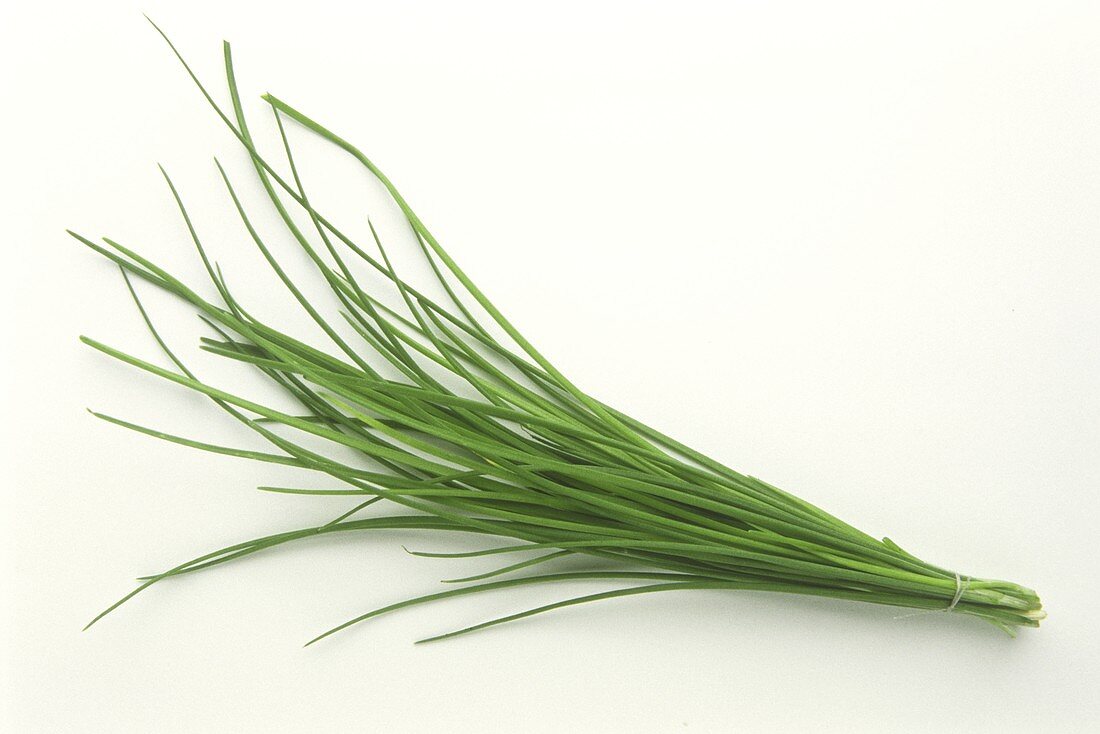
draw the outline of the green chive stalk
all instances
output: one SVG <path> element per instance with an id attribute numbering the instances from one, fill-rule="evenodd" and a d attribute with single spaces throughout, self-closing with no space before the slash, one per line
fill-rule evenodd
<path id="1" fill-rule="evenodd" d="M 105 421 L 163 440 L 214 453 L 310 470 L 332 479 L 335 489 L 261 487 L 264 491 L 305 495 L 347 495 L 355 506 L 329 523 L 262 537 L 219 549 L 142 580 L 139 586 L 92 620 L 90 625 L 154 583 L 224 563 L 285 543 L 332 533 L 412 529 L 485 535 L 497 544 L 480 551 L 450 554 L 409 551 L 427 557 L 501 556 L 503 565 L 491 572 L 450 580 L 457 586 L 371 610 L 320 635 L 311 642 L 373 617 L 419 604 L 529 585 L 585 580 L 605 583 L 605 589 L 430 638 L 447 638 L 567 606 L 630 595 L 703 589 L 792 593 L 975 616 L 1011 634 L 1020 626 L 1037 627 L 1044 614 L 1035 592 L 1016 584 L 964 575 L 923 562 L 886 538 L 876 539 L 788 492 L 725 466 L 590 396 L 566 377 L 514 327 L 444 249 L 382 171 L 355 146 L 274 95 L 263 96 L 274 114 L 289 175 L 281 175 L 253 142 L 241 104 L 228 43 L 223 48 L 230 108 L 221 108 L 161 30 L 157 28 L 214 111 L 245 150 L 273 209 L 320 274 L 346 323 L 336 328 L 289 275 L 253 225 L 223 167 L 217 166 L 246 233 L 293 298 L 330 339 L 331 349 L 319 350 L 252 314 L 231 292 L 219 268 L 212 264 L 173 181 L 162 172 L 216 295 L 206 297 L 134 250 L 105 237 L 100 243 L 70 232 L 78 241 L 117 265 L 152 336 L 174 367 L 170 370 L 83 336 L 86 345 L 152 375 L 198 393 L 267 440 L 271 451 L 244 450 L 174 435 L 99 413 Z M 347 152 L 383 184 L 403 214 L 446 298 L 439 303 L 399 276 L 375 228 L 367 246 L 355 242 L 314 206 L 301 179 L 285 129 L 288 120 Z M 192 306 L 211 330 L 200 346 L 212 354 L 249 365 L 288 394 L 301 407 L 291 414 L 200 380 L 162 338 L 136 292 L 134 278 L 168 292 Z M 583 572 L 554 570 L 555 563 L 577 554 L 597 560 L 598 569 Z M 366 265 L 382 277 L 388 297 L 352 274 Z M 354 451 L 351 462 L 315 447 L 320 444 Z M 308 228 L 297 225 L 294 212 L 309 218 Z"/>

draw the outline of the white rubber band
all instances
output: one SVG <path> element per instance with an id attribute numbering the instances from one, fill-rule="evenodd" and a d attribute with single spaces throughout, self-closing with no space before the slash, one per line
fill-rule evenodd
<path id="1" fill-rule="evenodd" d="M 895 616 L 894 619 L 902 619 L 929 614 L 950 612 L 954 610 L 960 602 L 971 581 L 968 576 L 964 581 L 962 576 L 957 572 L 955 572 L 956 588 L 955 593 L 950 603 L 946 608 L 923 610 L 916 612 Z"/>
<path id="2" fill-rule="evenodd" d="M 955 575 L 956 581 L 956 591 L 950 605 L 944 611 L 950 612 L 957 606 L 970 583 L 970 579 L 968 577 L 964 583 L 961 576 L 956 571 Z"/>

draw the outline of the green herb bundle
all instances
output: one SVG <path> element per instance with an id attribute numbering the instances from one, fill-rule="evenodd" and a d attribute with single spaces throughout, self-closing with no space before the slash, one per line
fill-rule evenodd
<path id="1" fill-rule="evenodd" d="M 417 556 L 501 556 L 498 570 L 457 580 L 461 585 L 369 611 L 315 638 L 391 611 L 457 596 L 577 580 L 602 581 L 605 589 L 430 638 L 442 639 L 575 604 L 653 592 L 713 589 L 785 592 L 972 615 L 1013 634 L 1017 626 L 1037 626 L 1044 615 L 1036 593 L 1013 583 L 964 576 L 923 562 L 887 539 L 878 540 L 764 481 L 736 472 L 591 397 L 567 379 L 517 331 L 444 250 L 385 175 L 361 151 L 288 104 L 267 94 L 282 141 L 288 176 L 256 149 L 242 110 L 228 43 L 224 50 L 231 110 L 223 111 L 168 41 L 202 94 L 247 152 L 273 208 L 327 285 L 347 324 L 331 324 L 283 268 L 251 222 L 224 170 L 218 168 L 248 235 L 287 290 L 332 342 L 325 352 L 256 317 L 231 292 L 219 268 L 213 265 L 171 180 L 165 177 L 216 294 L 211 301 L 141 255 L 109 238 L 99 243 L 70 232 L 77 240 L 119 266 L 142 317 L 175 369 L 166 369 L 86 337 L 82 341 L 117 360 L 208 397 L 220 408 L 267 440 L 271 452 L 238 449 L 178 436 L 97 413 L 104 420 L 151 436 L 209 452 L 311 470 L 333 479 L 339 489 L 262 488 L 272 492 L 352 496 L 355 507 L 327 524 L 262 537 L 212 552 L 149 578 L 97 617 L 95 621 L 150 585 L 296 540 L 322 535 L 388 529 L 415 529 L 487 535 L 497 543 L 484 551 Z M 367 245 L 352 241 L 308 198 L 283 127 L 288 118 L 350 154 L 383 184 L 407 220 L 445 298 L 433 299 L 399 276 L 375 228 Z M 199 380 L 158 333 L 131 284 L 135 277 L 190 303 L 210 328 L 203 350 L 251 366 L 294 399 L 301 409 L 287 413 Z M 578 553 L 596 560 L 598 571 L 554 571 L 555 563 Z M 368 265 L 390 292 L 386 298 L 352 271 Z"/>

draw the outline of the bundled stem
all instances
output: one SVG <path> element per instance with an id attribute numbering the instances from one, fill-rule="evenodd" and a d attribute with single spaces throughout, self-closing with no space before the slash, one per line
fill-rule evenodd
<path id="1" fill-rule="evenodd" d="M 251 314 L 234 296 L 209 258 L 173 182 L 163 173 L 218 298 L 212 302 L 136 252 L 108 238 L 99 243 L 70 232 L 77 240 L 119 266 L 145 323 L 176 369 L 166 369 L 83 336 L 86 344 L 127 364 L 203 395 L 273 445 L 272 453 L 209 444 L 94 413 L 107 422 L 200 450 L 320 472 L 339 484 L 335 489 L 260 488 L 277 493 L 356 496 L 358 505 L 326 525 L 267 536 L 214 551 L 152 577 L 92 621 L 158 581 L 207 568 L 294 540 L 331 533 L 388 529 L 420 529 L 482 534 L 511 540 L 510 545 L 452 556 L 520 555 L 494 572 L 450 580 L 460 586 L 373 610 L 320 636 L 385 613 L 421 603 L 533 584 L 594 580 L 614 584 L 615 588 L 515 614 L 430 639 L 441 639 L 571 605 L 635 594 L 688 589 L 735 589 L 803 594 L 975 616 L 1011 633 L 1019 626 L 1037 626 L 1044 613 L 1035 592 L 1008 582 L 968 577 L 925 563 L 886 539 L 879 540 L 770 484 L 734 471 L 589 396 L 565 377 L 504 317 L 447 253 L 389 180 L 360 150 L 272 94 L 264 96 L 275 117 L 291 176 L 281 176 L 254 145 L 241 104 L 228 43 L 224 49 L 231 112 L 222 109 L 168 41 L 200 91 L 248 154 L 266 195 L 284 225 L 319 273 L 360 345 L 346 339 L 284 270 L 249 218 L 224 168 L 218 169 L 249 237 L 294 299 L 332 342 L 333 351 L 321 351 Z M 346 151 L 384 185 L 409 224 L 448 302 L 440 304 L 399 276 L 373 224 L 370 229 L 377 256 L 353 241 L 313 206 L 303 186 L 284 126 L 285 117 Z M 201 381 L 159 335 L 131 283 L 132 276 L 173 294 L 196 309 L 212 331 L 202 349 L 251 366 L 293 398 L 302 411 L 293 415 Z M 352 273 L 355 261 L 371 266 L 392 288 L 405 311 L 389 306 Z M 597 559 L 599 570 L 512 575 L 579 554 Z M 305 438 L 353 450 L 359 459 L 350 463 L 304 445 Z M 355 518 L 368 505 L 395 504 L 402 514 Z M 288 206 L 309 217 L 311 235 L 297 225 Z M 445 373 L 464 389 L 449 388 L 439 378 Z M 499 328 L 515 347 L 492 335 Z"/>

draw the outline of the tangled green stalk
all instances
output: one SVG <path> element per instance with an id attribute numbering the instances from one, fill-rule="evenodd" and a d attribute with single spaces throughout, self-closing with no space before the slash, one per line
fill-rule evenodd
<path id="1" fill-rule="evenodd" d="M 215 453 L 312 470 L 340 481 L 341 489 L 260 488 L 281 493 L 354 496 L 362 502 L 331 523 L 255 539 L 215 551 L 153 576 L 99 615 L 91 624 L 155 582 L 223 563 L 291 541 L 331 533 L 388 529 L 418 529 L 475 533 L 514 541 L 507 546 L 460 554 L 414 553 L 432 557 L 519 554 L 522 559 L 489 573 L 452 580 L 462 586 L 378 608 L 325 632 L 313 641 L 371 617 L 421 603 L 527 585 L 586 579 L 608 582 L 615 588 L 514 614 L 429 639 L 446 638 L 570 605 L 636 594 L 693 589 L 753 590 L 803 594 L 973 615 L 1012 634 L 1018 626 L 1036 626 L 1044 615 L 1036 593 L 1013 583 L 969 577 L 922 562 L 889 540 L 869 536 L 803 500 L 757 479 L 738 473 L 589 396 L 566 378 L 516 330 L 443 249 L 384 174 L 356 148 L 290 105 L 268 94 L 291 176 L 281 177 L 255 147 L 240 102 L 228 43 L 224 50 L 231 114 L 224 112 L 169 42 L 202 94 L 248 153 L 267 196 L 283 223 L 326 282 L 357 342 L 353 344 L 328 322 L 280 265 L 249 219 L 224 169 L 218 167 L 246 232 L 289 292 L 330 339 L 335 349 L 323 352 L 252 315 L 236 300 L 206 253 L 173 182 L 164 175 L 219 300 L 210 301 L 143 256 L 108 238 L 100 244 L 72 232 L 73 237 L 119 266 L 142 317 L 175 369 L 166 369 L 85 337 L 82 341 L 113 358 L 209 397 L 217 406 L 267 440 L 274 452 L 243 450 L 180 437 L 95 412 L 106 421 L 161 439 Z M 308 199 L 283 126 L 288 118 L 346 151 L 382 182 L 407 220 L 449 303 L 438 303 L 399 277 L 372 224 L 375 256 L 343 234 Z M 159 335 L 132 286 L 133 276 L 169 292 L 193 306 L 212 331 L 201 345 L 208 352 L 253 366 L 302 406 L 293 416 L 197 379 Z M 349 257 L 371 266 L 392 287 L 406 313 L 388 305 L 352 274 Z M 597 558 L 601 570 L 500 577 L 575 555 Z M 287 437 L 302 434 L 354 451 L 358 458 L 350 464 Z M 503 344 L 462 299 L 469 296 L 519 350 Z M 396 506 L 403 514 L 356 516 L 379 501 Z M 313 225 L 310 235 L 297 225 L 287 207 L 299 207 Z M 451 389 L 438 379 L 445 374 L 464 389 Z"/>

